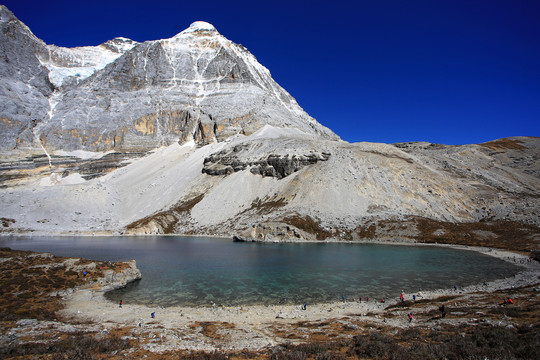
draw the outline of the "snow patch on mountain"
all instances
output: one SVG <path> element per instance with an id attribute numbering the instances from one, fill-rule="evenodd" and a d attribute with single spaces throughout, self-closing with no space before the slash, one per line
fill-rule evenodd
<path id="1" fill-rule="evenodd" d="M 48 57 L 42 56 L 38 59 L 49 71 L 49 79 L 58 89 L 69 82 L 73 82 L 77 83 L 87 78 L 99 70 L 101 70 L 138 44 L 137 42 L 124 38 L 116 38 L 98 46 L 90 46 L 70 48 L 60 47 L 53 45 L 46 45 L 49 52 Z"/>

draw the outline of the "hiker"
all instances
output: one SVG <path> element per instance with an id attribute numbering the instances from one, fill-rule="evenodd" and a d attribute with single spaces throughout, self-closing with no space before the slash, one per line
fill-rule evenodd
<path id="1" fill-rule="evenodd" d="M 413 301 L 416 301 L 416 295 L 413 295 Z"/>
<path id="2" fill-rule="evenodd" d="M 346 302 L 345 297 L 345 295 L 344 296 L 343 294 L 342 299 L 344 303 Z"/>
<path id="3" fill-rule="evenodd" d="M 403 290 L 400 295 L 400 301 L 403 302 L 404 300 L 404 295 Z"/>
<path id="4" fill-rule="evenodd" d="M 122 308 L 123 302 L 123 300 L 120 300 L 119 305 L 120 308 Z"/>
<path id="5" fill-rule="evenodd" d="M 302 310 L 306 310 L 307 309 L 307 305 L 304 301 L 303 307 L 302 305 Z"/>
<path id="6" fill-rule="evenodd" d="M 155 312 L 152 312 L 151 314 L 151 318 L 155 318 Z"/>
<path id="7" fill-rule="evenodd" d="M 369 296 L 366 297 L 366 302 L 369 301 Z"/>
<path id="8" fill-rule="evenodd" d="M 408 315 L 409 321 L 409 323 L 411 323 L 413 319 L 413 314 L 411 311 Z"/>
<path id="9" fill-rule="evenodd" d="M 507 298 L 504 302 L 505 306 L 507 304 L 513 304 L 514 302 L 511 298 Z"/>
<path id="10" fill-rule="evenodd" d="M 442 315 L 440 316 L 443 318 L 445 318 L 446 314 L 446 311 L 444 303 L 440 308 L 439 306 L 439 311 L 440 311 Z"/>
<path id="11" fill-rule="evenodd" d="M 383 303 L 385 303 L 385 299 L 384 298 L 380 301 Z"/>

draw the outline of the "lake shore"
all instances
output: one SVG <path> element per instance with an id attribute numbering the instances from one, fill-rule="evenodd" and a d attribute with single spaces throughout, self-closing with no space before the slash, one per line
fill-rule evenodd
<path id="1" fill-rule="evenodd" d="M 348 322 L 354 327 L 356 323 L 377 324 L 399 328 L 411 326 L 433 326 L 437 322 L 430 323 L 419 318 L 410 324 L 406 316 L 407 312 L 413 308 L 415 313 L 421 312 L 416 306 L 426 302 L 427 310 L 436 308 L 446 302 L 435 299 L 459 297 L 461 302 L 480 293 L 487 294 L 529 286 L 537 284 L 540 274 L 540 264 L 534 261 L 528 261 L 527 256 L 503 250 L 452 245 L 439 244 L 435 245 L 476 251 L 508 261 L 522 265 L 524 269 L 512 277 L 456 289 L 451 288 L 405 294 L 406 304 L 401 311 L 397 306 L 399 302 L 399 294 L 383 303 L 378 298 L 367 301 L 351 301 L 309 305 L 306 310 L 301 310 L 301 304 L 268 306 L 257 305 L 236 307 L 153 307 L 124 303 L 122 307 L 105 299 L 103 290 L 94 288 L 79 288 L 72 293 L 65 296 L 65 307 L 59 313 L 62 317 L 82 321 L 90 321 L 110 330 L 117 328 L 130 328 L 133 336 L 151 339 L 144 345 L 147 350 L 157 352 L 180 350 L 199 351 L 221 350 L 226 351 L 237 351 L 242 349 L 259 350 L 289 341 L 299 343 L 306 340 L 294 337 L 294 327 L 300 323 Z M 457 324 L 468 320 L 453 316 L 450 309 L 447 323 Z M 425 245 L 412 242 L 392 242 L 391 245 Z M 412 301 L 412 295 L 416 295 L 416 302 Z M 150 317 L 155 312 L 155 318 Z M 502 303 L 502 296 L 498 301 Z"/>

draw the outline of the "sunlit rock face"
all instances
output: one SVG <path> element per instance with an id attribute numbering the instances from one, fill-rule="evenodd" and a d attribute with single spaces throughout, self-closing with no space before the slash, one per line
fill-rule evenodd
<path id="1" fill-rule="evenodd" d="M 4 140 L 0 147 L 8 149 L 43 146 L 46 150 L 133 151 L 147 150 L 177 142 L 184 143 L 192 140 L 201 145 L 223 140 L 237 134 L 249 135 L 266 124 L 296 128 L 306 132 L 337 140 L 336 135 L 306 114 L 291 96 L 272 79 L 269 71 L 256 60 L 245 48 L 226 39 L 210 24 L 199 21 L 172 38 L 141 43 L 123 38 L 116 38 L 98 46 L 67 48 L 44 44 L 3 5 L 0 9 L 2 35 L 0 71 L 2 75 L 0 124 Z"/>
<path id="2" fill-rule="evenodd" d="M 52 96 L 54 87 L 49 81 L 47 68 L 40 64 L 39 58 L 47 53 L 47 46 L 40 40 L 4 6 L 0 6 L 0 149 L 12 149 L 24 142 L 31 142 L 33 138 L 33 128 L 48 117 L 49 103 L 48 99 Z"/>

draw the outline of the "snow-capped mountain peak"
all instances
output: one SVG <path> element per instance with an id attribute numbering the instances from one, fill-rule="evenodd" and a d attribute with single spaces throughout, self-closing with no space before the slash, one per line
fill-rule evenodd
<path id="1" fill-rule="evenodd" d="M 181 34 L 193 33 L 198 32 L 213 32 L 218 33 L 217 29 L 211 24 L 207 22 L 203 21 L 196 21 L 189 25 L 191 26 L 180 33 Z"/>
<path id="2" fill-rule="evenodd" d="M 140 43 L 124 38 L 116 38 L 97 46 L 66 48 L 46 44 L 38 39 L 33 39 L 37 50 L 22 48 L 28 61 L 24 63 L 13 61 L 3 67 L 12 72 L 20 87 L 26 82 L 17 77 L 20 66 L 31 68 L 33 72 L 27 79 L 40 77 L 44 94 L 37 94 L 31 104 L 41 101 L 36 115 L 27 116 L 12 128 L 5 146 L 11 149 L 20 144 L 53 150 L 122 151 L 127 150 L 144 151 L 176 142 L 185 143 L 193 140 L 200 145 L 222 140 L 238 134 L 248 135 L 267 125 L 291 128 L 333 139 L 339 139 L 334 133 L 309 117 L 290 95 L 272 79 L 270 72 L 246 49 L 222 36 L 211 23 L 196 20 L 190 27 L 171 38 Z M 32 36 L 30 30 L 24 31 L 22 23 L 17 28 L 18 39 L 5 38 L 5 42 L 15 49 Z M 7 107 L 0 118 L 12 119 L 17 116 Z M 11 97 L 10 89 L 0 90 L 0 99 Z"/>

